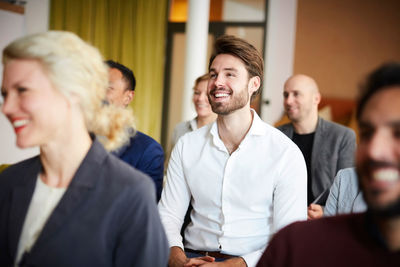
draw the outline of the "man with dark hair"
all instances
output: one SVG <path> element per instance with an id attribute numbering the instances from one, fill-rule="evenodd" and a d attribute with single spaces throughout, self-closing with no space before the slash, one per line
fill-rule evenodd
<path id="1" fill-rule="evenodd" d="M 109 67 L 109 76 L 110 84 L 109 88 L 107 92 L 107 99 L 110 103 L 125 107 L 129 105 L 129 104 L 133 99 L 135 91 L 136 84 L 136 80 L 132 71 L 132 70 L 121 64 L 111 60 L 107 60 L 106 62 Z"/>
<path id="2" fill-rule="evenodd" d="M 328 266 L 400 266 L 400 100 L 400 63 L 390 63 L 379 68 L 368 77 L 357 106 L 357 120 L 360 132 L 359 144 L 356 153 L 356 169 L 360 186 L 368 207 L 367 212 L 358 214 L 344 215 L 305 222 L 295 223 L 283 229 L 275 235 L 257 266 Z"/>
<path id="3" fill-rule="evenodd" d="M 283 101 L 285 112 L 291 122 L 277 127 L 298 145 L 304 156 L 307 168 L 308 218 L 311 219 L 322 217 L 323 213 L 322 206 L 324 206 L 335 176 L 339 170 L 353 166 L 354 153 L 356 146 L 356 139 L 354 131 L 342 125 L 322 119 L 318 114 L 318 107 L 321 97 L 317 84 L 313 78 L 302 74 L 296 74 L 291 77 L 285 82 L 283 92 Z"/>
<path id="4" fill-rule="evenodd" d="M 226 266 L 255 266 L 271 235 L 280 228 L 294 221 L 306 219 L 306 167 L 300 151 L 287 137 L 278 130 L 261 121 L 256 112 L 250 108 L 250 98 L 261 88 L 263 75 L 263 61 L 258 51 L 251 45 L 242 39 L 231 36 L 222 36 L 216 40 L 214 51 L 209 64 L 209 79 L 207 93 L 213 111 L 218 114 L 217 121 L 187 134 L 179 139 L 172 152 L 168 168 L 166 182 L 159 205 L 160 214 L 168 237 L 171 250 L 169 266 L 199 266 L 203 264 Z M 185 230 L 185 244 L 183 244 L 180 232 L 188 204 L 192 203 L 191 222 Z"/>
<path id="5" fill-rule="evenodd" d="M 129 143 L 116 151 L 112 152 L 122 160 L 151 177 L 155 183 L 157 196 L 157 202 L 161 196 L 163 178 L 164 164 L 164 152 L 160 144 L 150 137 L 139 131 L 136 131 L 135 135 L 131 137 Z M 106 96 L 108 101 L 112 104 L 123 107 L 127 107 L 133 99 L 135 90 L 136 82 L 133 72 L 125 66 L 111 60 L 105 61 L 109 67 L 109 79 L 110 85 Z"/>

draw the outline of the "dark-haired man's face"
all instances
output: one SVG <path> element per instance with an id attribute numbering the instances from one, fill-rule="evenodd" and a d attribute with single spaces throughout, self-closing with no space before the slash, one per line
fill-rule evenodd
<path id="1" fill-rule="evenodd" d="M 359 129 L 360 139 L 356 154 L 356 162 L 360 185 L 363 191 L 365 199 L 369 206 L 375 213 L 390 216 L 396 216 L 400 215 L 400 87 L 392 87 L 376 93 L 368 100 L 361 114 L 359 122 Z"/>
<path id="2" fill-rule="evenodd" d="M 254 77 L 249 79 L 247 70 L 242 60 L 234 56 L 227 54 L 219 54 L 213 61 L 210 67 L 210 78 L 208 84 L 208 96 L 213 112 L 214 112 L 220 115 L 227 115 L 236 110 L 241 109 L 250 104 L 250 96 L 259 88 L 259 77 Z"/>
<path id="3" fill-rule="evenodd" d="M 109 87 L 107 91 L 106 97 L 109 102 L 114 105 L 119 106 L 126 107 L 132 100 L 134 95 L 134 91 L 130 90 L 127 89 L 127 83 L 124 79 L 122 73 L 118 69 L 114 68 L 110 68 L 109 71 Z"/>

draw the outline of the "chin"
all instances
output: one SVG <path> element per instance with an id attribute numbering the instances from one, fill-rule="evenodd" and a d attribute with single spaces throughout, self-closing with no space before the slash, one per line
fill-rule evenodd
<path id="1" fill-rule="evenodd" d="M 287 117 L 291 120 L 294 121 L 292 120 L 297 120 L 297 116 L 294 114 L 286 112 Z"/>
<path id="2" fill-rule="evenodd" d="M 198 116 L 204 118 L 210 116 L 212 113 L 211 109 L 210 111 L 203 111 L 197 112 Z"/>
<path id="3" fill-rule="evenodd" d="M 298 117 L 288 116 L 288 117 L 290 121 L 295 123 L 300 122 L 300 121 Z"/>
<path id="4" fill-rule="evenodd" d="M 376 201 L 367 200 L 369 199 L 366 200 L 370 211 L 377 217 L 382 218 L 389 218 L 400 217 L 400 198 L 398 198 L 398 199 L 392 202 L 387 204 L 384 204 L 372 203 Z"/>
<path id="5" fill-rule="evenodd" d="M 29 148 L 34 147 L 39 145 L 34 142 L 33 142 L 30 140 L 19 138 L 17 138 L 16 142 L 16 146 L 21 149 Z"/>

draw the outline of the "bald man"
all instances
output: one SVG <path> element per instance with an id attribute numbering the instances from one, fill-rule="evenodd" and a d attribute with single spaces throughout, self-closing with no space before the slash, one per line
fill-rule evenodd
<path id="1" fill-rule="evenodd" d="M 299 74 L 291 77 L 285 82 L 283 95 L 284 99 L 283 103 L 285 112 L 291 122 L 278 128 L 296 143 L 302 152 L 306 162 L 308 178 L 307 184 L 308 200 L 308 219 L 320 218 L 323 214 L 322 206 L 324 205 L 334 178 L 339 170 L 344 168 L 353 167 L 353 161 L 356 144 L 356 140 L 354 131 L 348 128 L 335 123 L 324 120 L 318 116 L 318 105 L 321 99 L 317 83 L 309 76 Z"/>

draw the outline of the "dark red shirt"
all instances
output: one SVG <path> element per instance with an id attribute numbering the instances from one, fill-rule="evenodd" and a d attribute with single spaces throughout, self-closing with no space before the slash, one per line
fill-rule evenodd
<path id="1" fill-rule="evenodd" d="M 333 217 L 328 217 L 316 220 L 294 223 L 284 228 L 275 235 L 261 258 L 257 266 L 260 267 L 271 266 L 276 267 L 305 266 L 309 267 L 318 266 L 330 267 L 357 266 L 382 266 L 389 267 L 393 266 L 400 267 L 400 251 L 394 252 L 389 251 L 380 237 L 376 227 L 365 213 L 358 214 L 344 215 Z"/>

